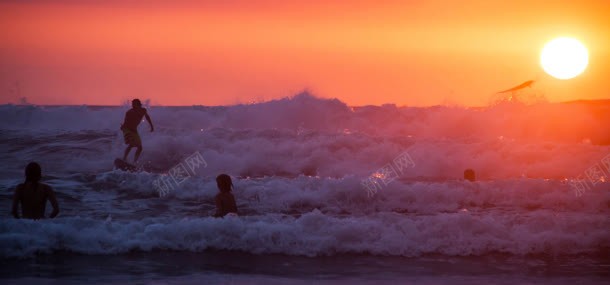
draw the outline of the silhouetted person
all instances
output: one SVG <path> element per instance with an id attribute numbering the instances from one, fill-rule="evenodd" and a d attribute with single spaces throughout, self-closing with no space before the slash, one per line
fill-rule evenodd
<path id="1" fill-rule="evenodd" d="M 137 148 L 136 152 L 134 156 L 134 163 L 136 163 L 142 151 L 142 146 L 141 139 L 138 133 L 137 129 L 144 116 L 148 122 L 150 126 L 150 131 L 153 132 L 154 128 L 151 120 L 145 108 L 142 108 L 142 105 L 139 99 L 133 99 L 132 102 L 132 109 L 128 110 L 125 115 L 124 123 L 120 126 L 123 133 L 125 142 L 128 146 L 125 150 L 123 160 L 126 161 L 130 151 L 133 147 Z"/>
<path id="2" fill-rule="evenodd" d="M 464 179 L 468 180 L 472 182 L 474 182 L 476 179 L 475 171 L 471 169 L 466 169 L 464 172 Z"/>
<path id="3" fill-rule="evenodd" d="M 41 178 L 41 168 L 39 164 L 35 162 L 30 162 L 25 169 L 25 174 L 26 178 L 24 183 L 18 185 L 13 196 L 12 213 L 15 218 L 20 218 L 18 211 L 21 204 L 22 216 L 23 218 L 32 219 L 41 219 L 45 218 L 45 209 L 47 201 L 50 201 L 53 208 L 50 218 L 56 217 L 59 213 L 59 207 L 54 192 L 50 186 L 39 182 Z"/>
<path id="4" fill-rule="evenodd" d="M 233 185 L 230 176 L 224 174 L 220 174 L 216 179 L 219 192 L 215 197 L 216 211 L 214 217 L 223 217 L 229 213 L 233 213 L 237 214 L 237 208 L 236 204 L 232 191 Z"/>

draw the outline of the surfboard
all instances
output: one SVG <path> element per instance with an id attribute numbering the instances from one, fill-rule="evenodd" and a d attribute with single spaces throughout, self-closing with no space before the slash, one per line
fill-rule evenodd
<path id="1" fill-rule="evenodd" d="M 137 171 L 137 167 L 136 166 L 125 161 L 119 158 L 117 158 L 116 160 L 115 158 L 114 164 L 116 168 L 124 171 L 128 171 L 132 172 Z"/>

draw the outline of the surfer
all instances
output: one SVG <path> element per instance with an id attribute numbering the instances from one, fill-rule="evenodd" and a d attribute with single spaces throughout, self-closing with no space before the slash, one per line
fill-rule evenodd
<path id="1" fill-rule="evenodd" d="M 25 169 L 25 174 L 26 178 L 24 183 L 18 185 L 13 196 L 12 211 L 12 215 L 19 220 L 19 205 L 21 205 L 22 217 L 28 219 L 41 219 L 45 218 L 45 209 L 47 201 L 50 201 L 53 208 L 50 218 L 56 217 L 59 213 L 59 207 L 54 192 L 50 186 L 39 182 L 41 178 L 41 168 L 39 164 L 35 162 L 30 162 Z"/>
<path id="2" fill-rule="evenodd" d="M 232 190 L 233 186 L 231 178 L 226 174 L 219 174 L 216 179 L 219 192 L 215 197 L 216 211 L 214 217 L 223 217 L 228 214 L 231 213 L 237 214 L 237 208 L 234 196 L 233 197 Z"/>
<path id="3" fill-rule="evenodd" d="M 134 163 L 136 163 L 142 151 L 142 146 L 141 139 L 138 133 L 137 128 L 141 121 L 143 117 L 145 117 L 150 126 L 150 131 L 153 132 L 154 128 L 151 120 L 148 114 L 146 109 L 142 107 L 142 105 L 139 99 L 133 99 L 132 102 L 132 109 L 128 110 L 125 115 L 124 122 L 121 126 L 121 130 L 123 134 L 125 142 L 128 145 L 124 153 L 123 160 L 126 161 L 129 154 L 132 148 L 136 147 L 137 149 L 134 156 Z"/>

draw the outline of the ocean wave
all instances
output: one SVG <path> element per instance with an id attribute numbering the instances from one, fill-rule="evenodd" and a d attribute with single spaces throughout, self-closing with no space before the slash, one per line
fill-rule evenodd
<path id="1" fill-rule="evenodd" d="M 243 177 L 283 176 L 290 177 L 301 175 L 332 177 L 358 176 L 363 177 L 370 175 L 405 153 L 413 160 L 413 167 L 400 173 L 400 178 L 429 178 L 461 179 L 464 169 L 471 168 L 475 170 L 478 178 L 483 180 L 525 177 L 561 179 L 582 176 L 587 169 L 599 164 L 610 154 L 610 146 L 601 146 L 547 142 L 534 143 L 495 138 L 476 140 L 441 139 L 424 139 L 404 137 L 381 137 L 359 134 L 312 132 L 300 134 L 285 130 L 235 130 L 216 128 L 205 131 L 183 132 L 179 134 L 158 132 L 142 134 L 144 146 L 141 162 L 150 172 L 163 173 L 184 161 L 189 155 L 199 152 L 208 165 L 201 175 L 212 175 L 224 172 Z M 0 143 L 3 158 L 13 170 L 21 172 L 26 161 L 36 160 L 50 173 L 76 172 L 99 173 L 112 170 L 114 158 L 122 157 L 124 146 L 121 135 L 116 131 L 83 131 L 64 133 L 28 135 L 15 131 L 4 131 Z"/>
<path id="2" fill-rule="evenodd" d="M 150 106 L 149 111 L 159 130 L 182 132 L 186 130 L 206 130 L 216 128 L 241 129 L 285 129 L 300 132 L 308 131 L 365 133 L 374 136 L 412 136 L 420 138 L 503 138 L 529 141 L 550 141 L 572 143 L 586 141 L 595 144 L 610 144 L 610 137 L 605 127 L 610 118 L 610 104 L 606 102 L 541 104 L 528 105 L 520 104 L 503 104 L 480 108 L 438 106 L 434 107 L 398 107 L 394 105 L 351 107 L 336 99 L 319 99 L 305 92 L 292 97 L 255 104 L 214 107 L 197 106 L 187 107 L 168 107 Z M 51 131 L 66 130 L 70 131 L 89 130 L 117 130 L 122 121 L 126 107 L 64 106 L 34 106 L 2 105 L 0 109 L 4 119 L 0 124 L 0 129 L 7 130 Z"/>
<path id="3" fill-rule="evenodd" d="M 125 148 L 119 126 L 126 108 L 79 106 L 0 106 L 4 120 L 0 124 L 0 158 L 6 167 L 0 174 L 0 197 L 8 201 L 27 161 L 36 160 L 43 166 L 43 181 L 53 186 L 59 197 L 63 218 L 41 221 L 11 220 L 8 211 L 0 214 L 0 257 L 22 257 L 64 250 L 87 254 L 112 254 L 132 251 L 171 250 L 198 251 L 213 249 L 312 256 L 352 253 L 410 256 L 430 254 L 459 255 L 483 255 L 493 253 L 526 254 L 594 254 L 609 250 L 608 213 L 610 207 L 609 166 L 603 163 L 610 155 L 603 110 L 607 105 L 567 104 L 501 104 L 486 108 L 436 107 L 421 108 L 385 106 L 350 107 L 337 100 L 326 100 L 303 94 L 294 97 L 257 104 L 217 107 L 150 107 L 156 132 L 140 131 L 145 146 L 140 162 L 146 171 L 133 173 L 113 170 L 113 161 Z M 214 209 L 214 196 L 218 191 L 213 178 L 222 172 L 232 175 L 241 217 L 221 219 L 205 218 Z M 171 172 L 193 154 L 199 154 L 206 164 L 191 172 L 189 177 L 160 199 L 153 184 L 160 179 L 171 179 Z M 477 182 L 463 181 L 463 171 L 468 168 L 476 170 Z M 585 193 L 576 193 L 572 183 L 583 178 L 588 187 Z M 375 178 L 375 193 L 364 183 Z M 408 155 L 408 164 L 400 164 L 400 158 Z M 591 169 L 601 171 L 591 178 Z"/>
<path id="4" fill-rule="evenodd" d="M 607 231 L 610 225 L 606 215 L 569 214 L 541 211 L 520 215 L 494 213 L 478 214 L 465 211 L 422 216 L 385 213 L 356 217 L 332 217 L 315 210 L 298 217 L 281 215 L 217 218 L 185 218 L 179 219 L 153 218 L 131 221 L 96 220 L 89 218 L 61 218 L 53 220 L 37 221 L 7 220 L 0 223 L 0 257 L 22 257 L 57 251 L 68 251 L 86 254 L 115 254 L 133 251 L 169 250 L 202 251 L 207 249 L 236 250 L 260 254 L 276 253 L 293 255 L 320 256 L 341 253 L 361 253 L 377 255 L 416 256 L 427 254 L 437 254 L 462 256 L 504 253 L 520 255 L 537 254 L 600 254 L 610 246 L 610 236 Z"/>
<path id="5" fill-rule="evenodd" d="M 372 192 L 363 185 L 361 177 L 328 178 L 302 175 L 295 177 L 234 178 L 234 191 L 240 212 L 245 215 L 262 215 L 270 213 L 298 215 L 318 209 L 326 214 L 338 216 L 351 215 L 367 215 L 382 212 L 394 212 L 406 214 L 426 214 L 453 213 L 464 210 L 477 212 L 496 211 L 511 211 L 515 213 L 544 210 L 557 212 L 608 213 L 610 206 L 609 182 L 599 183 L 579 194 L 567 181 L 526 178 L 472 182 L 457 180 L 424 181 L 404 179 L 392 181 Z M 193 215 L 204 216 L 210 214 L 206 209 L 214 209 L 214 197 L 218 191 L 214 176 L 188 178 L 178 184 L 167 175 L 144 173 L 135 174 L 116 171 L 100 174 L 75 174 L 69 177 L 57 177 L 46 180 L 65 201 L 86 201 L 85 204 L 72 205 L 70 215 L 79 215 L 81 211 L 95 211 L 98 217 L 112 214 L 131 219 L 141 218 L 139 209 L 153 215 L 179 217 Z M 162 196 L 154 184 L 163 178 L 170 190 Z M 13 190 L 16 180 L 5 180 L 2 184 Z M 0 215 L 8 217 L 8 211 Z M 5 193 L 7 200 L 10 193 Z M 162 204 L 164 208 L 158 208 Z"/>
<path id="6" fill-rule="evenodd" d="M 398 155 L 408 152 L 416 165 L 402 176 L 412 178 L 460 178 L 464 169 L 473 168 L 481 179 L 499 179 L 520 177 L 561 179 L 579 176 L 610 154 L 610 145 L 600 145 L 610 133 L 606 132 L 604 115 L 599 113 L 605 106 L 594 107 L 576 104 L 502 105 L 484 108 L 432 107 L 424 108 L 398 107 L 391 105 L 351 108 L 337 100 L 326 100 L 303 94 L 290 98 L 257 104 L 220 107 L 150 107 L 157 131 L 151 133 L 145 128 L 140 133 L 144 143 L 142 162 L 155 172 L 167 171 L 193 152 L 200 152 L 208 163 L 210 172 L 229 172 L 234 175 L 255 177 L 312 175 L 336 177 L 369 175 L 390 162 Z M 125 108 L 77 106 L 49 107 L 3 105 L 0 110 L 5 119 L 0 124 L 0 147 L 7 161 L 39 160 L 48 169 L 70 172 L 98 172 L 112 170 L 113 160 L 122 155 L 124 145 L 119 128 Z"/>

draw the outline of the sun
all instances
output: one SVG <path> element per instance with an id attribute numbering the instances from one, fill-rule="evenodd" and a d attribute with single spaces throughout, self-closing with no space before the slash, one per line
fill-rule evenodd
<path id="1" fill-rule="evenodd" d="M 567 37 L 561 37 L 552 40 L 545 45 L 541 53 L 540 62 L 545 72 L 554 77 L 560 79 L 571 79 L 582 73 L 586 68 L 588 64 L 588 52 L 586 47 L 581 42 L 576 39 Z"/>

